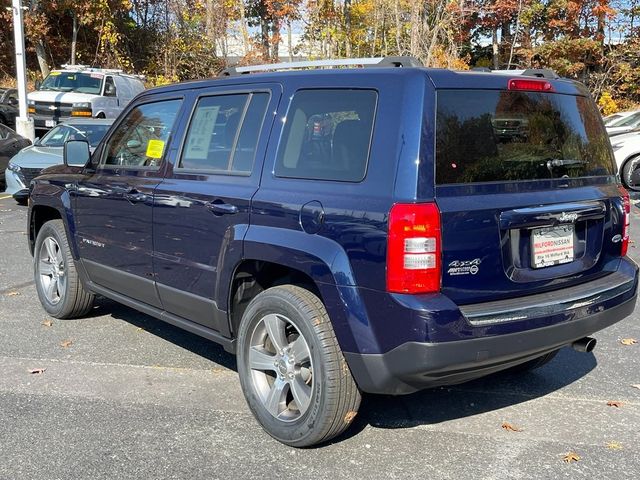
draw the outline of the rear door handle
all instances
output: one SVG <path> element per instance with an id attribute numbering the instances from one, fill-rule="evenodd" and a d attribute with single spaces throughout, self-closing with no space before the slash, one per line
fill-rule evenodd
<path id="1" fill-rule="evenodd" d="M 124 195 L 127 200 L 132 203 L 137 203 L 146 201 L 148 197 L 147 195 L 138 191 L 134 189 L 128 192 Z"/>
<path id="2" fill-rule="evenodd" d="M 234 214 L 238 212 L 238 207 L 234 205 L 218 201 L 209 202 L 205 203 L 205 206 L 208 210 L 217 215 L 230 214 Z"/>

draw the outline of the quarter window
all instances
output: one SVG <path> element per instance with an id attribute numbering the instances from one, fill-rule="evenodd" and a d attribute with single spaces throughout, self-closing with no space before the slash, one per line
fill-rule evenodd
<path id="1" fill-rule="evenodd" d="M 276 161 L 275 174 L 280 177 L 358 182 L 365 177 L 373 128 L 378 93 L 372 90 L 301 90 L 295 94 L 288 113 Z"/>
<path id="2" fill-rule="evenodd" d="M 249 93 L 245 94 L 220 95 L 201 98 L 198 102 L 187 134 L 179 167 L 190 170 L 205 170 L 220 173 L 231 173 L 250 174 L 253 165 L 257 143 L 262 127 L 269 98 L 269 93 Z"/>
<path id="3" fill-rule="evenodd" d="M 170 100 L 140 105 L 131 110 L 118 126 L 108 141 L 106 146 L 102 164 L 109 166 L 138 167 L 156 167 L 160 165 L 181 104 L 181 100 Z"/>

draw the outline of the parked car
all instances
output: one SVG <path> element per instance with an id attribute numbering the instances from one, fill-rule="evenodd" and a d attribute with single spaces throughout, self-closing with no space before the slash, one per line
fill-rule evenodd
<path id="1" fill-rule="evenodd" d="M 640 184 L 637 177 L 638 173 L 636 171 L 640 165 L 640 129 L 629 133 L 619 135 L 612 138 L 611 141 L 619 174 L 625 187 L 636 190 L 640 188 Z"/>
<path id="2" fill-rule="evenodd" d="M 329 440 L 346 429 L 358 411 L 362 392 L 399 395 L 424 388 L 459 383 L 512 367 L 524 372 L 549 362 L 563 346 L 591 352 L 596 341 L 588 336 L 632 314 L 637 297 L 638 267 L 627 257 L 630 199 L 616 176 L 613 154 L 597 108 L 585 86 L 570 80 L 523 75 L 424 69 L 411 58 L 337 60 L 334 65 L 377 63 L 376 68 L 325 68 L 333 62 L 301 63 L 324 69 L 291 71 L 296 65 L 232 68 L 224 78 L 166 86 L 142 93 L 125 110 L 91 156 L 85 142 L 67 141 L 63 166 L 49 168 L 34 180 L 30 198 L 29 235 L 37 293 L 45 311 L 55 318 L 73 318 L 88 314 L 96 295 L 105 296 L 214 341 L 235 354 L 243 393 L 256 419 L 272 437 L 292 446 L 308 446 Z M 496 135 L 495 118 L 519 118 L 518 136 Z"/>
<path id="3" fill-rule="evenodd" d="M 640 128 L 640 110 L 624 118 L 613 123 L 607 127 L 607 131 L 610 136 L 613 136 L 622 134 L 627 133 L 635 129 Z"/>
<path id="4" fill-rule="evenodd" d="M 18 103 L 18 94 L 17 89 L 11 88 L 0 88 L 0 123 L 14 129 L 16 124 L 14 119 L 20 114 L 17 107 Z"/>
<path id="5" fill-rule="evenodd" d="M 30 116 L 34 118 L 35 129 L 49 129 L 60 123 L 72 118 L 115 118 L 138 93 L 144 90 L 144 85 L 140 76 L 124 74 L 119 70 L 92 68 L 77 65 L 75 66 L 65 66 L 60 70 L 54 70 L 39 84 L 37 90 L 28 94 L 28 107 Z"/>
<path id="6" fill-rule="evenodd" d="M 8 127 L 0 124 L 0 193 L 6 188 L 5 179 L 5 171 L 11 158 L 15 155 L 22 149 L 32 144 L 30 140 L 19 135 L 14 131 Z"/>
<path id="7" fill-rule="evenodd" d="M 637 113 L 637 109 L 632 111 L 618 112 L 614 114 L 609 115 L 603 118 L 605 126 L 611 126 L 615 123 L 621 121 L 631 115 Z"/>
<path id="8" fill-rule="evenodd" d="M 75 119 L 59 125 L 52 129 L 41 139 L 36 140 L 34 145 L 20 151 L 8 164 L 5 175 L 6 179 L 6 193 L 12 194 L 14 199 L 20 203 L 24 203 L 28 199 L 30 182 L 45 168 L 63 163 L 63 148 L 65 141 L 72 139 L 77 140 L 88 140 L 91 149 L 96 147 L 113 122 L 113 119 Z"/>

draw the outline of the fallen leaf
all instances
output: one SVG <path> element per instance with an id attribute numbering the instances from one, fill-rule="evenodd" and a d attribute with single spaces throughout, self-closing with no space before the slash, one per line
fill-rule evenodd
<path id="1" fill-rule="evenodd" d="M 62 341 L 61 344 L 60 344 L 62 348 L 67 348 L 69 347 L 74 343 L 70 340 L 66 340 Z"/>
<path id="2" fill-rule="evenodd" d="M 607 404 L 607 406 L 619 408 L 620 407 L 623 405 L 623 402 L 617 401 L 608 401 Z"/>
<path id="3" fill-rule="evenodd" d="M 625 338 L 620 341 L 620 343 L 623 345 L 628 346 L 633 345 L 638 343 L 636 339 L 630 338 Z"/>
<path id="4" fill-rule="evenodd" d="M 569 452 L 563 457 L 563 461 L 567 463 L 570 463 L 579 461 L 582 458 L 574 452 Z"/>
<path id="5" fill-rule="evenodd" d="M 30 369 L 27 371 L 31 374 L 40 374 L 45 372 L 46 370 L 46 368 L 37 368 L 33 369 Z"/>
<path id="6" fill-rule="evenodd" d="M 523 430 L 507 422 L 503 422 L 501 426 L 501 428 L 507 431 L 516 432 L 520 432 Z"/>
<path id="7" fill-rule="evenodd" d="M 606 446 L 608 449 L 615 450 L 619 450 L 623 448 L 621 444 L 615 441 L 613 441 L 608 443 L 607 442 Z"/>
<path id="8" fill-rule="evenodd" d="M 358 413 L 354 411 L 350 411 L 345 415 L 344 420 L 344 422 L 347 424 L 351 423 L 357 414 Z"/>
<path id="9" fill-rule="evenodd" d="M 640 389 L 640 384 L 632 384 L 631 387 L 638 389 Z"/>
<path id="10" fill-rule="evenodd" d="M 41 322 L 41 325 L 48 327 L 51 327 L 53 324 L 52 320 L 48 319 L 46 319 Z"/>
<path id="11" fill-rule="evenodd" d="M 20 292 L 16 291 L 12 291 L 7 293 L 6 292 L 6 296 L 19 296 L 20 294 Z"/>

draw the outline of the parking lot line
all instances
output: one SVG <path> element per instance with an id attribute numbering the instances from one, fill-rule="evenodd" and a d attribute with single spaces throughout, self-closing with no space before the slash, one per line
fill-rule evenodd
<path id="1" fill-rule="evenodd" d="M 11 198 L 11 195 L 9 194 L 0 194 L 0 200 L 7 199 L 7 198 Z"/>

